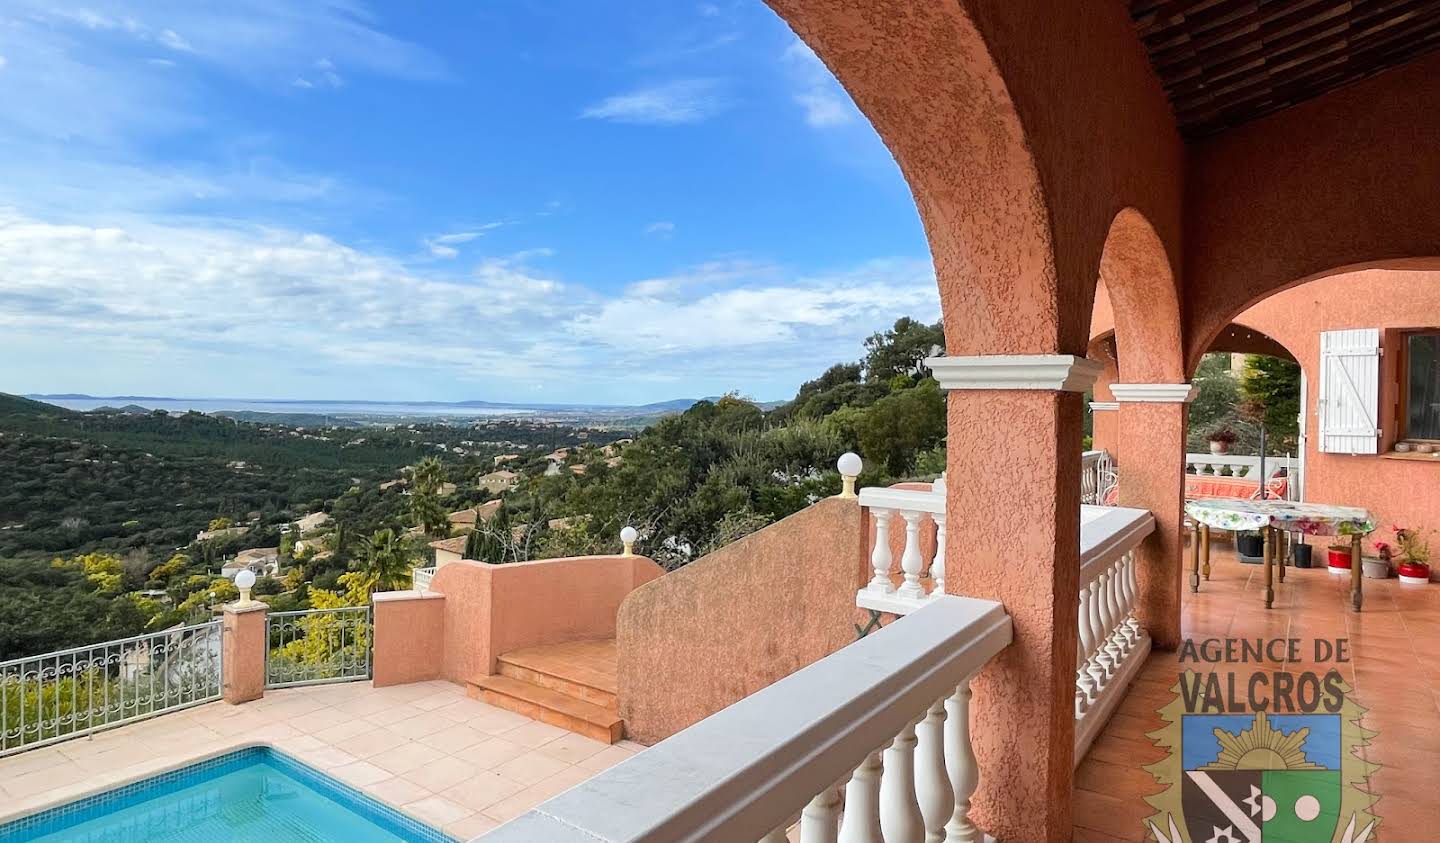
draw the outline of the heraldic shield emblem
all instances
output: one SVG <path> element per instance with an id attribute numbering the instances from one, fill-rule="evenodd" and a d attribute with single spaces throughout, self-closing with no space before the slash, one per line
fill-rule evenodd
<path id="1" fill-rule="evenodd" d="M 1147 829 L 1162 843 L 1359 843 L 1371 839 L 1379 820 L 1370 812 L 1376 797 L 1361 789 L 1376 766 L 1363 761 L 1358 751 L 1374 735 L 1357 725 L 1364 710 L 1347 698 L 1339 712 L 1210 714 L 1187 712 L 1180 696 L 1160 711 L 1168 725 L 1149 735 L 1171 752 L 1163 762 L 1145 768 L 1169 789 L 1147 799 L 1158 812 L 1147 821 Z"/>

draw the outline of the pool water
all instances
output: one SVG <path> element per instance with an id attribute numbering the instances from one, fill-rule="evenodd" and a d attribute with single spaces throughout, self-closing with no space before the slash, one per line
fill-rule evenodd
<path id="1" fill-rule="evenodd" d="M 451 838 L 395 810 L 268 747 L 256 747 L 229 754 L 1 825 L 0 843 L 221 843 L 280 843 L 322 841 L 350 843 L 453 843 Z"/>

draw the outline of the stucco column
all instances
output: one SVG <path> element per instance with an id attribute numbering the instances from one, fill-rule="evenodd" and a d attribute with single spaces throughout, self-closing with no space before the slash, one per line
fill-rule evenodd
<path id="1" fill-rule="evenodd" d="M 948 592 L 1001 601 L 1014 623 L 1014 643 L 999 655 L 973 680 L 972 741 L 981 768 L 972 816 L 983 831 L 1008 843 L 1072 839 L 1072 782 L 1079 553 L 1080 454 L 1083 394 L 1098 373 L 1100 363 L 1067 355 L 1002 355 L 940 358 L 928 361 L 948 395 L 948 449 L 946 587 Z"/>
<path id="2" fill-rule="evenodd" d="M 233 603 L 223 606 L 222 647 L 223 700 L 231 704 L 238 704 L 262 698 L 265 686 L 265 663 L 268 644 L 266 637 L 266 618 L 268 606 L 260 601 L 247 604 Z"/>
<path id="3" fill-rule="evenodd" d="M 1099 360 L 1104 366 L 1092 389 L 1093 400 L 1090 404 L 1090 447 L 1097 451 L 1110 451 L 1110 460 L 1120 463 L 1120 430 L 1119 405 L 1110 389 L 1110 385 L 1120 379 L 1120 370 L 1115 359 L 1115 353 L 1108 343 L 1092 343 L 1088 356 L 1093 360 Z"/>
<path id="4" fill-rule="evenodd" d="M 1181 635 L 1181 592 L 1184 561 L 1184 536 L 1183 513 L 1187 410 L 1195 390 L 1190 383 L 1177 384 L 1113 384 L 1111 389 L 1119 404 L 1119 435 L 1127 458 L 1119 472 L 1119 505 L 1149 510 L 1156 520 L 1156 530 L 1136 549 L 1137 619 L 1148 631 L 1157 650 L 1178 648 Z"/>

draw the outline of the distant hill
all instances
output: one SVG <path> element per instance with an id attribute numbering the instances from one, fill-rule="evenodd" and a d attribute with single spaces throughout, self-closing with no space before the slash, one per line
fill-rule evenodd
<path id="1" fill-rule="evenodd" d="M 0 393 L 0 415 L 60 416 L 75 415 L 72 411 L 47 403 L 5 393 Z"/>

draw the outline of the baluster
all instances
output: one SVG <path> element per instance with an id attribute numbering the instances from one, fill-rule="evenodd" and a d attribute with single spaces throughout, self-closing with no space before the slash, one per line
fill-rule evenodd
<path id="1" fill-rule="evenodd" d="M 881 831 L 879 803 L 882 766 L 882 747 L 869 754 L 853 774 L 846 786 L 844 811 L 840 829 L 839 843 L 884 843 Z"/>
<path id="2" fill-rule="evenodd" d="M 1078 621 L 1080 660 L 1077 683 L 1078 689 L 1084 695 L 1086 707 L 1093 703 L 1097 696 L 1098 684 L 1090 669 L 1090 661 L 1095 645 L 1090 623 L 1090 592 L 1087 586 L 1082 586 L 1079 591 L 1079 610 Z"/>
<path id="3" fill-rule="evenodd" d="M 799 843 L 837 843 L 840 799 L 839 785 L 832 785 L 822 791 L 808 803 L 801 813 Z"/>
<path id="4" fill-rule="evenodd" d="M 936 527 L 936 554 L 931 566 L 931 576 L 933 584 L 931 595 L 937 598 L 945 594 L 945 563 L 946 541 L 946 512 L 931 513 Z"/>
<path id="5" fill-rule="evenodd" d="M 1122 558 L 1127 599 L 1125 625 L 1129 636 L 1134 644 L 1138 645 L 1142 637 L 1142 631 L 1139 626 L 1136 614 L 1137 597 L 1138 593 L 1135 569 L 1135 554 L 1133 550 L 1126 553 Z"/>
<path id="6" fill-rule="evenodd" d="M 1112 578 L 1108 570 L 1102 570 L 1097 580 L 1100 616 L 1099 620 L 1100 626 L 1097 636 L 1100 661 L 1106 672 L 1107 681 L 1118 672 L 1119 656 L 1111 634 L 1116 623 L 1110 598 Z"/>
<path id="7" fill-rule="evenodd" d="M 871 508 L 871 516 L 876 526 L 875 543 L 871 556 L 871 564 L 875 575 L 867 586 L 868 590 L 884 594 L 888 594 L 895 590 L 890 577 L 893 558 L 890 547 L 890 527 L 891 511 L 883 508 Z"/>
<path id="8" fill-rule="evenodd" d="M 1088 709 L 1089 701 L 1083 686 L 1084 680 L 1088 678 L 1084 670 L 1085 656 L 1083 641 L 1077 636 L 1076 661 L 1075 699 L 1075 715 L 1077 719 L 1082 718 Z"/>
<path id="9" fill-rule="evenodd" d="M 1133 550 L 1125 555 L 1128 577 L 1130 596 L 1130 614 L 1127 622 L 1131 628 L 1137 642 L 1144 639 L 1146 632 L 1135 613 L 1135 609 L 1138 593 L 1138 588 L 1136 558 L 1135 552 Z"/>
<path id="10" fill-rule="evenodd" d="M 885 753 L 880 799 L 880 819 L 885 843 L 922 843 L 925 836 L 924 821 L 916 795 L 915 768 L 916 728 L 918 720 L 905 725 Z"/>
<path id="11" fill-rule="evenodd" d="M 945 826 L 953 814 L 954 804 L 954 793 L 946 768 L 944 740 L 946 714 L 945 699 L 941 697 L 932 704 L 917 729 L 916 784 L 917 797 L 924 822 L 926 843 L 939 843 L 945 839 Z"/>
<path id="12" fill-rule="evenodd" d="M 1121 594 L 1120 567 L 1121 562 L 1118 558 L 1108 569 L 1106 582 L 1107 604 L 1109 618 L 1106 632 L 1108 640 L 1107 649 L 1118 669 L 1129 649 L 1129 643 L 1125 638 L 1122 631 L 1124 614 L 1123 609 L 1123 599 Z"/>
<path id="13" fill-rule="evenodd" d="M 1086 586 L 1089 593 L 1088 600 L 1090 636 L 1092 643 L 1089 649 L 1088 670 L 1095 683 L 1094 693 L 1091 699 L 1097 698 L 1104 688 L 1109 675 L 1101 661 L 1103 654 L 1102 643 L 1098 585 L 1097 581 L 1093 580 Z"/>
<path id="14" fill-rule="evenodd" d="M 924 568 L 924 563 L 920 545 L 920 524 L 923 512 L 901 509 L 900 513 L 905 522 L 905 544 L 901 559 L 901 567 L 903 574 L 903 581 L 898 590 L 898 596 L 913 599 L 923 598 L 925 593 L 919 582 L 920 574 Z"/>
<path id="15" fill-rule="evenodd" d="M 1124 554 L 1115 562 L 1115 573 L 1117 584 L 1117 625 L 1116 630 L 1123 653 L 1127 655 L 1133 651 L 1136 641 L 1129 623 L 1130 614 L 1133 606 L 1133 598 L 1129 589 L 1128 562 L 1129 554 Z"/>
<path id="16" fill-rule="evenodd" d="M 946 702 L 947 716 L 945 723 L 945 755 L 950 782 L 954 793 L 954 809 L 946 828 L 946 843 L 976 843 L 983 838 L 969 818 L 972 797 L 978 786 L 979 771 L 970 736 L 969 704 L 971 696 L 970 681 L 968 676 Z"/>

